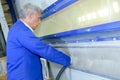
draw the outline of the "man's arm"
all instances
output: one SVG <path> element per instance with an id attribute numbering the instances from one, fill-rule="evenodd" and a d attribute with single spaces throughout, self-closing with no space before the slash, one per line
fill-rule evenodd
<path id="1" fill-rule="evenodd" d="M 40 40 L 40 39 L 34 36 L 35 35 L 31 33 L 33 32 L 27 31 L 24 33 L 25 32 L 21 33 L 24 35 L 18 37 L 18 39 L 21 45 L 28 49 L 29 50 L 34 54 L 36 54 L 46 59 L 51 61 L 65 66 L 69 66 L 70 65 L 70 61 L 71 61 L 70 57 L 60 51 L 57 50 L 51 46 L 50 46 L 47 44 L 41 41 Z"/>

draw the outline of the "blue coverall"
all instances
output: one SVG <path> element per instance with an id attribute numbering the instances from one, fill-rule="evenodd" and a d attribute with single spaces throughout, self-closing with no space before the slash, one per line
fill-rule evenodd
<path id="1" fill-rule="evenodd" d="M 7 74 L 8 80 L 43 80 L 42 69 L 42 67 L 40 59 L 41 57 L 53 62 L 66 66 L 69 66 L 70 64 L 70 57 L 61 52 L 50 46 L 40 40 L 40 38 L 36 37 L 30 29 L 24 25 L 24 23 L 20 20 L 18 20 L 11 28 L 8 34 L 7 45 Z"/>

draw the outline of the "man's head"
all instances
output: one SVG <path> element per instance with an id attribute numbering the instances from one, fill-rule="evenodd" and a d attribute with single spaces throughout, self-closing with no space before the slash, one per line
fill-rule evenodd
<path id="1" fill-rule="evenodd" d="M 36 29 L 36 28 L 41 22 L 40 17 L 41 19 L 41 9 L 37 6 L 30 4 L 32 3 L 27 3 L 29 4 L 24 5 L 22 9 L 21 9 L 19 13 L 19 17 L 25 22 L 34 30 Z"/>

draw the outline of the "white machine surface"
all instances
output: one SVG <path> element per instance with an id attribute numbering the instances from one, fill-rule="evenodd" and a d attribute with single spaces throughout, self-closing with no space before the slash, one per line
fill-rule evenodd
<path id="1" fill-rule="evenodd" d="M 83 43 L 79 43 L 63 44 L 57 44 L 53 46 L 57 48 L 57 49 L 66 53 L 69 53 L 70 57 L 71 55 L 72 60 L 72 64 L 70 68 L 66 70 L 66 74 L 65 74 L 67 77 L 61 80 L 88 80 L 88 79 L 91 80 L 115 80 L 120 79 L 120 74 L 118 73 L 120 73 L 118 69 L 119 69 L 120 63 L 119 64 L 120 58 L 119 60 L 120 54 L 119 56 L 120 48 L 119 50 L 120 46 L 120 41 L 106 41 L 104 42 L 95 42 Z M 51 66 L 52 66 L 51 68 L 56 66 L 56 65 L 52 63 Z M 56 73 L 54 72 L 55 68 L 53 68 L 53 73 Z M 59 66 L 55 67 L 58 68 L 58 67 Z M 70 79 L 69 78 L 70 76 Z"/>

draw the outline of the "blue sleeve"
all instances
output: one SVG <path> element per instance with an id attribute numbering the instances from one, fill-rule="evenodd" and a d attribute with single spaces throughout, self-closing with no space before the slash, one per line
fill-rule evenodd
<path id="1" fill-rule="evenodd" d="M 41 41 L 40 40 L 39 38 L 35 36 L 32 32 L 28 31 L 27 31 L 24 33 L 25 32 L 21 33 L 21 34 L 18 38 L 18 40 L 22 46 L 26 48 L 30 51 L 31 51 L 31 53 L 38 55 L 46 59 L 51 61 L 65 66 L 69 66 L 70 64 L 70 59 L 71 61 L 70 57 L 60 51 L 57 50 L 51 46 L 50 46 L 47 44 Z"/>

